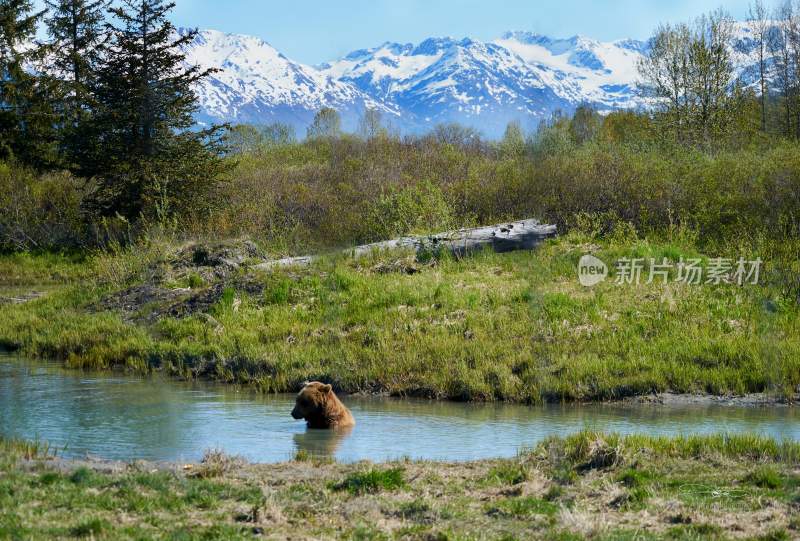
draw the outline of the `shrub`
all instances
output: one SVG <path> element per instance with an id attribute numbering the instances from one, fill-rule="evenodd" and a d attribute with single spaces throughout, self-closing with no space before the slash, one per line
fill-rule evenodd
<path id="1" fill-rule="evenodd" d="M 0 162 L 0 249 L 24 250 L 29 249 L 61 249 L 78 247 L 87 244 L 87 229 L 81 210 L 81 206 L 87 191 L 87 183 L 65 172 L 38 175 L 24 168 Z"/>
<path id="2" fill-rule="evenodd" d="M 451 209 L 441 189 L 426 181 L 419 184 L 393 190 L 381 197 L 374 205 L 366 221 L 366 227 L 361 235 L 365 241 L 387 240 L 412 233 L 429 233 L 446 230 L 455 224 Z"/>

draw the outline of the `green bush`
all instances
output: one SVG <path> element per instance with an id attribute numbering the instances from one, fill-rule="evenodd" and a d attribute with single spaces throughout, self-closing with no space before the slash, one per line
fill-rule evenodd
<path id="1" fill-rule="evenodd" d="M 558 225 L 561 232 L 576 228 L 593 236 L 626 239 L 636 236 L 654 236 L 714 247 L 760 235 L 773 239 L 797 238 L 800 219 L 800 161 L 797 142 L 778 142 L 769 146 L 707 152 L 662 144 L 633 144 L 598 138 L 582 145 L 568 144 L 555 151 L 538 152 L 535 140 L 528 153 L 509 155 L 490 145 L 456 145 L 439 143 L 435 138 L 401 140 L 383 137 L 367 143 L 350 138 L 273 146 L 257 155 L 244 157 L 232 176 L 225 207 L 203 226 L 221 236 L 249 234 L 261 237 L 278 251 L 302 251 L 391 238 L 410 233 L 423 233 L 533 216 Z"/>
<path id="2" fill-rule="evenodd" d="M 419 184 L 392 190 L 387 194 L 383 195 L 374 203 L 366 222 L 366 227 L 361 236 L 366 240 L 383 240 L 414 233 L 422 233 L 446 230 L 454 225 L 455 221 L 450 207 L 441 189 L 425 180 Z"/>
<path id="3" fill-rule="evenodd" d="M 777 140 L 703 151 L 658 140 L 639 116 L 615 115 L 578 145 L 567 121 L 558 121 L 520 147 L 518 136 L 512 153 L 502 143 L 492 144 L 461 133 L 453 127 L 428 137 L 380 137 L 364 140 L 347 135 L 302 142 L 286 139 L 240 153 L 228 182 L 220 188 L 218 205 L 210 215 L 196 215 L 176 208 L 170 227 L 176 237 L 230 238 L 248 236 L 260 241 L 273 253 L 307 253 L 410 234 L 420 234 L 530 217 L 556 224 L 561 233 L 576 229 L 589 239 L 610 238 L 623 242 L 652 237 L 715 252 L 741 247 L 769 255 L 775 264 L 769 278 L 789 298 L 800 298 L 796 254 L 800 225 L 800 142 Z M 90 185 L 65 173 L 38 174 L 6 164 L 0 166 L 0 246 L 7 248 L 56 248 L 91 244 L 103 247 L 143 237 L 153 225 L 141 220 L 130 223 L 110 219 L 99 225 L 96 217 L 81 212 Z M 642 135 L 633 141 L 625 130 Z"/>
<path id="4" fill-rule="evenodd" d="M 88 228 L 81 210 L 81 205 L 87 192 L 86 182 L 63 172 L 38 175 L 27 169 L 0 162 L 0 249 L 38 249 L 62 249 L 78 247 L 86 244 L 88 240 Z"/>

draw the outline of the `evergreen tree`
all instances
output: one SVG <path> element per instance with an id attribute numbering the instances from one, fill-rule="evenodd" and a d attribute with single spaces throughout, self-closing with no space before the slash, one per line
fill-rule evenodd
<path id="1" fill-rule="evenodd" d="M 39 168 L 50 166 L 54 160 L 53 143 L 55 137 L 53 112 L 50 105 L 53 101 L 54 79 L 39 73 L 37 68 L 46 51 L 35 40 L 36 29 L 45 12 L 34 12 L 31 0 L 0 0 L 0 158 L 13 158 Z"/>
<path id="2" fill-rule="evenodd" d="M 100 63 L 102 47 L 106 38 L 104 20 L 110 0 L 45 0 L 50 12 L 46 20 L 52 49 L 48 57 L 49 72 L 55 74 L 59 79 L 62 98 L 60 112 L 62 116 L 59 123 L 62 151 L 66 156 L 67 166 L 72 167 L 82 161 L 83 145 L 87 135 L 86 130 L 92 107 L 90 89 L 94 81 L 97 68 Z"/>
<path id="3" fill-rule="evenodd" d="M 109 26 L 110 36 L 93 94 L 98 106 L 93 135 L 95 152 L 86 170 L 100 179 L 94 199 L 95 210 L 104 215 L 120 214 L 129 219 L 158 216 L 176 211 L 195 212 L 209 209 L 213 193 L 224 167 L 220 152 L 222 127 L 217 126 L 204 130 L 193 130 L 197 99 L 193 87 L 211 72 L 187 66 L 181 48 L 195 39 L 197 31 L 177 32 L 167 17 L 176 4 L 162 0 L 122 0 L 121 5 L 110 10 L 119 23 Z"/>

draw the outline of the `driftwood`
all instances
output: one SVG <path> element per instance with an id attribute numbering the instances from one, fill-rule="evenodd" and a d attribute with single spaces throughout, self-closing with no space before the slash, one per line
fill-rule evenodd
<path id="1" fill-rule="evenodd" d="M 345 251 L 356 257 L 367 255 L 374 252 L 402 248 L 410 248 L 419 251 L 430 251 L 447 250 L 454 255 L 461 256 L 480 249 L 490 248 L 496 252 L 500 253 L 518 250 L 533 249 L 545 239 L 556 236 L 556 225 L 543 225 L 536 219 L 517 221 L 471 229 L 465 229 L 418 237 L 404 237 L 355 247 Z M 265 269 L 289 266 L 303 266 L 311 263 L 319 256 L 299 256 L 270 261 L 257 265 L 256 268 Z"/>

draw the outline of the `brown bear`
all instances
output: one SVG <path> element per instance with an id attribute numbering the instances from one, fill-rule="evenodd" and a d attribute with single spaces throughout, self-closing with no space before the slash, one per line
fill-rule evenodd
<path id="1" fill-rule="evenodd" d="M 306 419 L 308 428 L 321 429 L 351 427 L 355 425 L 355 420 L 350 412 L 337 397 L 333 391 L 331 385 L 315 382 L 306 383 L 297 396 L 296 404 L 290 415 L 295 419 Z"/>

